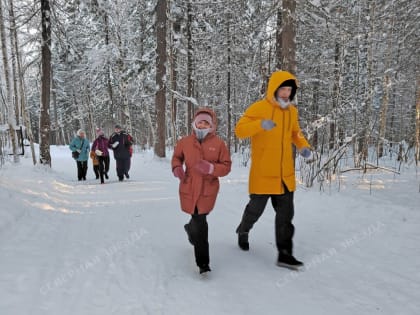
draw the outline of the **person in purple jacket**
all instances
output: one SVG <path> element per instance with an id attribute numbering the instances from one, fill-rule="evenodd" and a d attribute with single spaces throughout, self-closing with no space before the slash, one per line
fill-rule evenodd
<path id="1" fill-rule="evenodd" d="M 108 178 L 108 174 L 110 162 L 109 152 L 108 150 L 109 142 L 108 138 L 105 137 L 104 134 L 103 130 L 101 128 L 97 128 L 96 131 L 97 138 L 94 141 L 91 150 L 94 151 L 99 161 L 99 172 L 101 184 L 104 184 L 104 176 L 107 180 Z"/>

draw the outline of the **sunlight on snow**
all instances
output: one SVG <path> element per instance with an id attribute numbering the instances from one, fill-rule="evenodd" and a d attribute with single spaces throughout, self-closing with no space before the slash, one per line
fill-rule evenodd
<path id="1" fill-rule="evenodd" d="M 377 190 L 381 189 L 385 189 L 385 185 L 383 181 L 381 180 L 373 180 L 363 179 L 358 183 L 357 183 L 356 187 L 363 190 L 377 189 Z"/>
<path id="2" fill-rule="evenodd" d="M 25 202 L 29 204 L 32 206 L 44 211 L 51 211 L 58 212 L 66 214 L 82 214 L 82 212 L 78 211 L 69 210 L 65 208 L 59 207 L 61 208 L 55 208 L 52 206 L 46 203 L 31 202 L 27 201 Z"/>

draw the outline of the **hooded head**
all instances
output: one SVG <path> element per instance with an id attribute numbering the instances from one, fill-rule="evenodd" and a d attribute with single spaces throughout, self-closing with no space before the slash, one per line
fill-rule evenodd
<path id="1" fill-rule="evenodd" d="M 280 105 L 276 98 L 276 93 L 279 88 L 282 87 L 288 86 L 292 88 L 291 93 L 289 97 L 289 101 L 293 101 L 294 97 L 295 97 L 298 86 L 298 82 L 294 75 L 286 71 L 276 71 L 270 77 L 268 85 L 266 94 L 266 98 L 269 102 L 273 104 Z"/>
<path id="2" fill-rule="evenodd" d="M 85 131 L 83 129 L 79 129 L 77 132 L 77 136 L 82 137 L 86 136 L 85 135 Z"/>
<path id="3" fill-rule="evenodd" d="M 207 134 L 212 133 L 215 131 L 216 127 L 216 120 L 215 113 L 210 109 L 206 108 L 202 108 L 196 111 L 192 125 L 193 129 L 197 138 L 200 140 L 204 139 L 207 135 Z M 203 126 L 202 122 L 206 123 L 204 124 L 208 126 L 203 128 Z"/>
<path id="4" fill-rule="evenodd" d="M 96 135 L 99 136 L 103 136 L 104 134 L 103 130 L 102 129 L 98 127 L 97 129 L 96 127 Z"/>

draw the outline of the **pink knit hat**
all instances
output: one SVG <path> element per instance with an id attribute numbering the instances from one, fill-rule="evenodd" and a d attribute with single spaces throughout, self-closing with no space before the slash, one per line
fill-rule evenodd
<path id="1" fill-rule="evenodd" d="M 96 127 L 96 134 L 99 136 L 104 135 L 104 133 L 102 129 L 98 127 L 97 129 Z"/>
<path id="2" fill-rule="evenodd" d="M 211 115 L 207 114 L 209 113 L 202 112 L 198 114 L 194 120 L 195 125 L 199 122 L 205 120 L 203 121 L 207 121 L 213 128 L 213 121 Z"/>

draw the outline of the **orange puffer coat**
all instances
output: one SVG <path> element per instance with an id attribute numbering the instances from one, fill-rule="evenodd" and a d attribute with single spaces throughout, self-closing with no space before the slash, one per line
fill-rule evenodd
<path id="1" fill-rule="evenodd" d="M 219 189 L 219 177 L 227 175 L 231 169 L 231 161 L 230 154 L 223 140 L 218 137 L 215 133 L 215 127 L 213 127 L 213 131 L 208 134 L 200 144 L 194 133 L 179 140 L 174 150 L 171 165 L 173 171 L 176 167 L 185 165 L 185 175 L 184 179 L 180 181 L 179 190 L 181 209 L 189 214 L 193 214 L 196 206 L 199 214 L 209 213 L 214 207 Z M 193 167 L 201 160 L 206 160 L 214 165 L 214 169 L 213 174 L 203 175 Z M 213 118 L 214 126 L 216 119 L 214 112 L 208 109 L 202 109 L 196 112 L 194 117 L 203 112 L 210 114 Z"/>
<path id="2" fill-rule="evenodd" d="M 296 187 L 292 143 L 300 150 L 305 147 L 311 147 L 302 133 L 298 121 L 298 113 L 297 108 L 291 104 L 285 109 L 281 109 L 274 96 L 276 90 L 286 80 L 295 80 L 297 86 L 296 78 L 288 72 L 284 71 L 276 71 L 270 77 L 265 98 L 251 105 L 245 112 L 236 125 L 235 132 L 238 138 L 251 138 L 251 166 L 249 180 L 249 194 L 283 194 L 284 190 L 282 182 L 284 182 L 289 191 L 295 191 Z M 266 131 L 261 126 L 261 120 L 273 120 L 276 125 L 273 129 Z"/>

